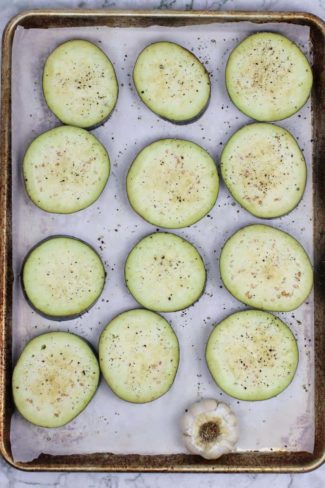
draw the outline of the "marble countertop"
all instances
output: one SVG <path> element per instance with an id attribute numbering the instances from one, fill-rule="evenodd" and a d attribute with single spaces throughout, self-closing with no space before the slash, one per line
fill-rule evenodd
<path id="1" fill-rule="evenodd" d="M 112 474 L 88 473 L 28 473 L 13 469 L 0 458 L 0 488 L 25 488 L 32 486 L 40 488 L 57 487 L 80 488 L 163 488 L 169 486 L 176 486 L 180 488 L 196 487 L 205 488 L 211 487 L 225 488 L 236 484 L 237 488 L 305 488 L 321 488 L 325 486 L 325 465 L 315 471 L 305 474 L 237 474 L 136 474 L 132 473 L 124 474 L 120 473 Z M 27 9 L 36 8 L 130 8 L 147 9 L 151 8 L 168 9 L 204 9 L 227 10 L 235 9 L 248 10 L 284 10 L 299 11 L 306 10 L 324 18 L 325 14 L 325 0 L 309 0 L 305 2 L 297 0 L 136 0 L 21 0 L 0 0 L 1 13 L 0 24 L 1 32 L 9 19 L 18 12 Z"/>

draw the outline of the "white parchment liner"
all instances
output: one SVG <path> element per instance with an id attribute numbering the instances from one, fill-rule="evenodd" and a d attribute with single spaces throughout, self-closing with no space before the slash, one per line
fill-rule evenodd
<path id="1" fill-rule="evenodd" d="M 270 30 L 283 33 L 299 44 L 308 55 L 309 48 L 309 28 L 287 24 L 272 24 L 230 23 L 172 28 L 159 27 L 137 28 L 74 28 L 17 30 L 14 38 L 12 91 L 13 255 L 14 281 L 13 304 L 13 355 L 15 361 L 27 340 L 45 331 L 68 330 L 84 337 L 97 347 L 99 335 L 105 325 L 118 313 L 137 306 L 123 283 L 123 267 L 127 253 L 138 240 L 155 229 L 132 211 L 128 203 L 125 188 L 126 173 L 135 155 L 142 147 L 158 138 L 169 137 L 189 138 L 207 149 L 217 162 L 224 143 L 233 132 L 250 120 L 238 111 L 229 100 L 224 85 L 225 63 L 231 49 L 248 34 L 258 30 Z M 98 452 L 160 454 L 185 452 L 179 432 L 179 418 L 190 403 L 202 397 L 214 397 L 228 402 L 239 416 L 241 435 L 237 450 L 301 450 L 312 451 L 314 443 L 313 334 L 313 296 L 295 312 L 278 315 L 289 324 L 298 340 L 300 357 L 297 373 L 291 386 L 276 398 L 259 402 L 239 402 L 222 393 L 211 379 L 204 360 L 205 344 L 214 324 L 230 313 L 245 308 L 222 287 L 218 269 L 218 260 L 221 247 L 227 238 L 241 226 L 260 221 L 238 207 L 222 184 L 217 203 L 209 215 L 193 226 L 176 232 L 197 246 L 207 264 L 208 276 L 205 294 L 196 305 L 182 312 L 165 314 L 179 337 L 181 352 L 180 366 L 173 388 L 163 397 L 152 403 L 141 405 L 130 404 L 115 397 L 103 380 L 94 398 L 85 411 L 69 425 L 53 430 L 35 427 L 14 413 L 11 425 L 11 443 L 15 461 L 30 461 L 41 453 L 70 454 Z M 28 145 L 38 134 L 60 124 L 46 106 L 41 89 L 42 70 L 45 59 L 58 44 L 72 38 L 84 38 L 98 44 L 109 56 L 115 67 L 120 87 L 118 103 L 110 119 L 92 132 L 105 144 L 111 159 L 111 175 L 106 188 L 98 201 L 86 210 L 68 216 L 45 213 L 32 204 L 25 193 L 21 171 L 22 158 Z M 96 305 L 81 318 L 60 323 L 42 318 L 29 307 L 23 296 L 20 283 L 20 271 L 24 256 L 33 245 L 47 236 L 64 233 L 83 238 L 99 251 L 105 263 L 108 275 L 104 292 Z M 183 126 L 176 126 L 155 116 L 139 100 L 132 84 L 132 68 L 137 55 L 146 44 L 160 40 L 168 40 L 178 42 L 194 52 L 204 63 L 211 74 L 212 94 L 209 108 L 197 122 Z M 311 257 L 313 245 L 311 109 L 309 102 L 298 114 L 279 123 L 294 134 L 304 152 L 308 167 L 308 181 L 304 198 L 297 208 L 287 216 L 269 221 L 269 224 L 288 231 L 302 243 Z"/>

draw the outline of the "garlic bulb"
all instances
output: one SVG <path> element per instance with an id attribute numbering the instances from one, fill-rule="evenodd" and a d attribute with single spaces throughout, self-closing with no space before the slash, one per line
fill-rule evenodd
<path id="1" fill-rule="evenodd" d="M 183 439 L 187 447 L 192 453 L 197 454 L 207 459 L 216 459 L 222 455 L 233 451 L 239 436 L 237 418 L 228 405 L 213 399 L 204 399 L 193 404 L 183 416 L 181 421 L 182 429 Z"/>

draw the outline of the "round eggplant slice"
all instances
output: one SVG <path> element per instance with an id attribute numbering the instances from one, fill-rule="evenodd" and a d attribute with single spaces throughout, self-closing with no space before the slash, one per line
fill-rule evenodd
<path id="1" fill-rule="evenodd" d="M 258 225 L 250 225 L 239 230 L 228 239 L 223 248 L 220 257 L 220 271 L 222 280 L 225 286 L 233 296 L 247 305 L 264 310 L 277 311 L 290 311 L 299 307 L 307 298 L 312 288 L 313 280 L 313 270 L 309 258 L 300 243 L 287 233 L 269 226 L 256 224 Z"/>
<path id="2" fill-rule="evenodd" d="M 235 47 L 229 57 L 226 68 L 226 86 L 231 99 L 238 109 L 251 118 L 261 121 L 275 121 L 289 117 L 299 110 L 305 103 L 309 97 L 313 79 L 311 68 L 306 57 L 295 43 L 282 35 L 270 32 L 259 32 L 248 37 Z"/>
<path id="3" fill-rule="evenodd" d="M 85 128 L 93 128 L 103 123 L 114 109 L 118 95 L 118 84 L 112 63 L 103 51 L 93 43 L 84 40 L 74 39 L 60 45 L 50 54 L 45 63 L 43 75 L 43 91 L 45 99 L 51 111 L 65 124 Z"/>
<path id="4" fill-rule="evenodd" d="M 231 396 L 241 400 L 248 400 L 252 401 L 268 399 L 282 392 L 292 382 L 298 363 L 298 349 L 296 341 L 288 326 L 282 321 L 270 313 L 253 310 L 249 310 L 232 314 L 215 326 L 209 338 L 206 349 L 206 359 L 208 367 L 214 380 L 221 389 Z"/>
<path id="5" fill-rule="evenodd" d="M 43 210 L 51 213 L 68 214 L 79 211 L 89 206 L 98 199 L 106 185 L 110 171 L 110 161 L 106 150 L 97 138 L 83 129 L 69 126 L 63 126 L 48 131 L 40 135 L 30 144 L 24 156 L 23 167 L 24 179 L 26 190 L 33 203 Z"/>
<path id="6" fill-rule="evenodd" d="M 173 330 L 167 321 L 158 314 L 145 310 L 138 309 L 124 312 L 113 319 L 105 328 L 101 335 L 99 343 L 99 351 L 100 367 L 106 381 L 115 394 L 125 401 L 136 403 L 144 403 L 153 401 L 165 394 L 171 387 L 175 378 L 179 361 L 179 346 L 177 338 Z"/>
<path id="7" fill-rule="evenodd" d="M 168 233 L 156 233 L 145 237 L 132 249 L 126 261 L 125 268 L 125 278 L 128 289 L 137 301 L 143 306 L 151 310 L 166 312 L 178 311 L 188 307 L 198 300 L 204 291 L 206 279 L 206 272 L 203 260 L 199 253 L 192 244 L 178 236 Z"/>
<path id="8" fill-rule="evenodd" d="M 25 294 L 31 306 L 41 314 L 52 319 L 65 320 L 74 318 L 85 312 L 96 302 L 102 291 L 105 283 L 105 270 L 101 259 L 95 250 L 86 243 L 76 238 L 67 236 L 53 236 L 37 244 L 27 255 L 24 262 L 22 272 L 22 283 Z"/>
<path id="9" fill-rule="evenodd" d="M 129 201 L 134 210 L 147 221 L 157 226 L 168 228 L 180 228 L 192 225 L 206 215 L 215 204 L 219 189 L 219 179 L 215 163 L 207 151 L 191 141 L 176 139 L 165 139 L 156 141 L 142 149 L 133 162 L 127 176 L 127 192 Z"/>
<path id="10" fill-rule="evenodd" d="M 239 204 L 253 215 L 263 218 L 274 218 L 288 213 L 296 207 L 303 196 L 307 175 L 305 159 L 296 141 L 290 133 L 284 129 L 273 124 L 261 123 L 254 123 L 239 129 L 227 142 L 221 156 L 220 166 L 223 179 L 231 194 Z"/>
<path id="11" fill-rule="evenodd" d="M 193 53 L 177 44 L 170 42 L 157 42 L 147 46 L 139 55 L 135 64 L 133 74 L 134 83 L 139 96 L 149 109 L 158 115 L 174 123 L 186 123 L 196 120 L 205 110 L 209 102 L 211 89 L 209 76 L 204 66 Z"/>
<path id="12" fill-rule="evenodd" d="M 21 354 L 14 369 L 12 381 L 12 386 L 14 402 L 20 414 L 30 422 L 41 427 L 53 428 L 60 427 L 71 421 L 84 410 L 96 392 L 99 381 L 99 367 L 97 359 L 90 346 L 78 336 L 67 332 L 51 332 L 36 337 L 27 344 Z"/>

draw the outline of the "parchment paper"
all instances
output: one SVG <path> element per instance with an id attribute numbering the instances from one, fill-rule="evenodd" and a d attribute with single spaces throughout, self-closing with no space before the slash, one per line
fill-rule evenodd
<path id="1" fill-rule="evenodd" d="M 255 25 L 248 22 L 174 28 L 151 27 L 147 28 L 76 28 L 17 30 L 13 47 L 13 116 L 12 120 L 13 222 L 13 265 L 15 278 L 13 296 L 13 355 L 15 361 L 27 340 L 45 331 L 68 330 L 86 338 L 96 347 L 101 330 L 116 314 L 137 306 L 123 283 L 123 265 L 128 252 L 139 239 L 156 229 L 131 211 L 125 189 L 126 173 L 135 155 L 142 147 L 158 138 L 169 137 L 189 138 L 206 148 L 218 162 L 223 145 L 231 134 L 250 120 L 234 107 L 227 96 L 224 84 L 225 63 L 231 49 L 248 34 L 257 30 L 271 30 L 283 33 L 295 41 L 309 54 L 309 29 L 301 26 L 279 24 Z M 222 393 L 211 379 L 204 360 L 205 344 L 213 326 L 230 313 L 245 308 L 222 287 L 218 270 L 218 260 L 221 247 L 227 238 L 242 225 L 260 222 L 238 206 L 221 183 L 220 195 L 213 210 L 195 226 L 176 231 L 197 246 L 207 264 L 208 278 L 205 294 L 194 306 L 182 312 L 165 314 L 177 333 L 181 349 L 180 365 L 173 387 L 166 395 L 154 402 L 142 405 L 130 404 L 116 398 L 103 380 L 94 398 L 85 411 L 69 425 L 53 430 L 35 427 L 15 413 L 11 425 L 11 443 L 15 461 L 30 461 L 41 453 L 68 454 L 101 452 L 155 454 L 164 454 L 185 452 L 180 435 L 179 420 L 185 408 L 200 397 L 213 397 L 228 402 L 239 417 L 241 434 L 237 450 L 301 450 L 312 451 L 314 442 L 313 385 L 313 296 L 295 312 L 278 315 L 290 325 L 298 340 L 300 355 L 298 370 L 292 384 L 276 398 L 259 402 L 239 402 Z M 116 69 L 120 90 L 117 106 L 109 120 L 93 132 L 107 147 L 111 160 L 111 175 L 107 186 L 99 200 L 86 210 L 68 216 L 45 213 L 32 204 L 25 193 L 21 171 L 21 162 L 27 146 L 38 134 L 60 124 L 46 106 L 41 89 L 41 75 L 45 59 L 58 44 L 72 38 L 84 38 L 96 43 L 108 54 Z M 23 296 L 19 279 L 22 261 L 29 249 L 41 239 L 57 233 L 65 233 L 82 238 L 98 249 L 105 263 L 108 274 L 105 290 L 97 304 L 81 318 L 60 323 L 42 318 L 29 307 Z M 204 63 L 211 74 L 212 94 L 209 108 L 197 122 L 183 126 L 176 126 L 155 116 L 139 100 L 132 84 L 132 68 L 137 55 L 146 44 L 160 40 L 168 40 L 178 42 L 194 52 Z M 313 240 L 312 228 L 311 111 L 309 102 L 298 114 L 280 123 L 294 134 L 304 152 L 308 167 L 308 181 L 304 198 L 297 208 L 286 217 L 272 220 L 269 224 L 288 231 L 300 241 L 312 258 Z"/>

